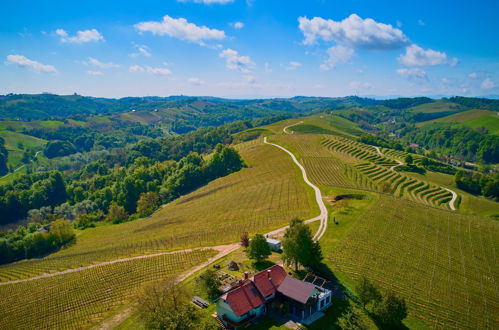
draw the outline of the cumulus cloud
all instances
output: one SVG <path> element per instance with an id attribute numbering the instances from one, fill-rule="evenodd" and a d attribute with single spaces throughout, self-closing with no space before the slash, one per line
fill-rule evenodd
<path id="1" fill-rule="evenodd" d="M 226 67 L 232 70 L 238 71 L 244 73 L 249 73 L 251 69 L 255 67 L 255 63 L 254 63 L 249 56 L 242 56 L 238 54 L 238 52 L 232 49 L 224 49 L 219 55 L 220 57 L 225 58 L 226 62 Z"/>
<path id="2" fill-rule="evenodd" d="M 244 23 L 240 22 L 235 22 L 230 24 L 233 28 L 238 29 L 242 29 L 244 27 Z"/>
<path id="3" fill-rule="evenodd" d="M 490 78 L 486 78 L 481 84 L 480 86 L 482 89 L 486 89 L 486 90 L 495 88 L 496 86 L 496 84 Z"/>
<path id="4" fill-rule="evenodd" d="M 105 63 L 98 60 L 94 58 L 90 57 L 88 59 L 88 64 L 103 69 L 114 68 L 119 67 L 119 65 L 111 62 Z"/>
<path id="5" fill-rule="evenodd" d="M 76 32 L 76 35 L 70 36 L 64 29 L 58 29 L 54 32 L 60 37 L 60 42 L 77 43 L 85 43 L 90 42 L 105 41 L 103 36 L 97 29 L 81 30 Z"/>
<path id="6" fill-rule="evenodd" d="M 291 62 L 290 61 L 286 67 L 286 70 L 291 71 L 295 70 L 303 65 L 300 62 L 292 61 Z"/>
<path id="7" fill-rule="evenodd" d="M 138 65 L 133 65 L 129 67 L 129 72 L 136 73 L 147 73 L 160 76 L 166 76 L 171 75 L 172 72 L 168 69 L 164 68 L 145 66 L 145 67 Z"/>
<path id="8" fill-rule="evenodd" d="M 425 71 L 419 68 L 400 68 L 395 71 L 399 74 L 399 75 L 410 80 L 426 80 L 427 76 Z"/>
<path id="9" fill-rule="evenodd" d="M 315 17 L 311 19 L 304 17 L 298 17 L 299 27 L 305 37 L 304 44 L 312 44 L 319 39 L 326 41 L 332 41 L 349 46 L 353 48 L 364 49 L 377 50 L 398 49 L 408 44 L 409 40 L 400 29 L 395 28 L 389 24 L 379 23 L 370 18 L 364 19 L 355 14 L 352 14 L 341 21 L 336 21 L 319 17 Z"/>
<path id="10" fill-rule="evenodd" d="M 36 72 L 45 73 L 57 73 L 57 69 L 51 65 L 46 65 L 36 61 L 30 59 L 22 55 L 8 55 L 6 58 L 6 64 L 13 64 L 23 68 L 27 68 Z"/>
<path id="11" fill-rule="evenodd" d="M 473 72 L 467 75 L 469 78 L 473 78 L 473 79 L 478 77 L 478 74 L 475 72 Z"/>
<path id="12" fill-rule="evenodd" d="M 162 21 L 155 21 L 141 22 L 133 26 L 140 32 L 150 32 L 155 35 L 167 35 L 179 39 L 203 44 L 203 41 L 211 39 L 220 40 L 225 38 L 225 32 L 222 30 L 212 29 L 205 26 L 199 26 L 189 22 L 184 18 L 173 18 L 165 14 Z"/>
<path id="13" fill-rule="evenodd" d="M 328 58 L 320 67 L 324 70 L 329 70 L 335 67 L 339 64 L 349 63 L 351 59 L 354 55 L 354 49 L 340 45 L 331 47 L 327 50 Z"/>
<path id="14" fill-rule="evenodd" d="M 88 72 L 87 70 L 87 74 L 94 76 L 99 76 L 104 74 L 100 71 L 93 71 L 89 70 Z"/>
<path id="15" fill-rule="evenodd" d="M 234 2 L 234 0 L 177 0 L 177 2 L 189 2 L 207 4 L 226 4 Z"/>
<path id="16" fill-rule="evenodd" d="M 130 54 L 131 57 L 136 57 L 141 56 L 148 57 L 152 56 L 151 52 L 149 47 L 145 45 L 138 45 L 134 43 L 133 42 L 133 46 L 137 49 L 137 52 L 135 53 Z"/>
<path id="17" fill-rule="evenodd" d="M 188 78 L 188 80 L 187 80 L 190 84 L 195 85 L 203 85 L 204 83 L 205 82 L 201 80 L 197 77 L 190 77 L 192 78 Z"/>
<path id="18" fill-rule="evenodd" d="M 446 53 L 437 51 L 430 49 L 425 50 L 417 45 L 414 44 L 407 47 L 405 54 L 399 56 L 398 60 L 402 65 L 409 66 L 431 66 L 444 64 L 448 64 L 452 66 L 456 65 L 458 61 L 457 58 L 449 58 Z"/>

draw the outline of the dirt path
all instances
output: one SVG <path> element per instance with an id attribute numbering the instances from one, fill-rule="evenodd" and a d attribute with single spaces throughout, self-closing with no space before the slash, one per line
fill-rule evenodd
<path id="1" fill-rule="evenodd" d="M 398 160 L 394 160 L 399 164 L 391 166 L 389 169 L 389 170 L 393 170 L 397 167 L 403 165 L 404 165 L 404 163 Z"/>
<path id="2" fill-rule="evenodd" d="M 119 259 L 114 260 L 71 269 L 68 269 L 63 271 L 51 273 L 46 273 L 41 275 L 28 278 L 24 279 L 15 280 L 4 282 L 0 282 L 0 285 L 4 285 L 13 284 L 35 280 L 45 278 L 67 274 L 81 271 L 97 267 L 99 267 L 116 263 L 129 261 L 133 260 L 151 258 L 160 256 L 165 255 L 181 253 L 187 252 L 191 252 L 197 250 L 214 250 L 219 251 L 218 255 L 223 254 L 223 256 L 229 253 L 235 249 L 236 244 L 232 244 L 230 245 L 224 245 L 209 247 L 205 247 L 188 249 L 166 252 L 157 253 Z"/>
<path id="3" fill-rule="evenodd" d="M 328 212 L 324 202 L 319 188 L 310 182 L 307 176 L 305 168 L 299 163 L 294 155 L 290 151 L 283 147 L 277 144 L 268 142 L 266 136 L 264 139 L 264 143 L 274 146 L 288 153 L 294 162 L 300 169 L 302 173 L 305 183 L 314 189 L 316 201 L 321 211 L 320 215 L 314 218 L 310 219 L 306 221 L 307 223 L 313 221 L 320 220 L 321 222 L 318 230 L 313 239 L 317 241 L 323 236 L 327 228 Z M 271 233 L 275 234 L 285 229 L 281 228 Z"/>
<path id="4" fill-rule="evenodd" d="M 231 244 L 229 245 L 224 245 L 212 247 L 211 249 L 219 251 L 219 253 L 213 257 L 179 275 L 176 279 L 179 283 L 184 280 L 198 271 L 209 265 L 215 261 L 226 256 L 240 247 L 240 244 Z M 133 305 L 126 308 L 117 314 L 113 316 L 100 325 L 97 329 L 101 330 L 105 330 L 112 329 L 116 327 L 122 323 L 133 313 L 135 305 Z M 206 249 L 210 249 L 210 248 L 203 248 Z"/>
<path id="5" fill-rule="evenodd" d="M 375 146 L 373 146 L 376 150 L 379 155 L 383 157 L 384 157 L 384 155 L 381 151 L 379 147 Z"/>
<path id="6" fill-rule="evenodd" d="M 301 122 L 298 122 L 294 124 L 289 125 L 283 128 L 283 132 L 286 134 L 294 134 L 294 131 L 289 132 L 287 129 L 290 127 L 298 125 L 303 123 L 303 121 L 299 121 Z"/>
<path id="7" fill-rule="evenodd" d="M 449 205 L 450 209 L 454 211 L 456 210 L 455 206 L 455 202 L 458 196 L 457 193 L 456 193 L 452 190 L 444 187 L 443 189 L 444 189 L 450 192 L 453 196 L 451 200 L 450 202 L 449 200 Z"/>

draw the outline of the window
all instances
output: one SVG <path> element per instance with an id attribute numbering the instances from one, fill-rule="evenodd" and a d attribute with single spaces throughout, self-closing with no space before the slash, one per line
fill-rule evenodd
<path id="1" fill-rule="evenodd" d="M 328 296 L 327 298 L 326 296 L 326 303 L 329 304 L 331 297 L 332 296 Z"/>

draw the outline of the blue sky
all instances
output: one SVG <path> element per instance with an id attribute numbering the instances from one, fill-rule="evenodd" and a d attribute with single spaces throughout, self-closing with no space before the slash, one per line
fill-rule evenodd
<path id="1" fill-rule="evenodd" d="M 35 93 L 46 92 L 111 97 L 158 95 L 206 95 L 228 97 L 286 97 L 298 95 L 317 96 L 373 95 L 381 96 L 452 95 L 473 96 L 499 94 L 499 1 L 334 1 L 222 0 L 102 1 L 17 1 L 3 4 L 0 19 L 0 93 Z"/>

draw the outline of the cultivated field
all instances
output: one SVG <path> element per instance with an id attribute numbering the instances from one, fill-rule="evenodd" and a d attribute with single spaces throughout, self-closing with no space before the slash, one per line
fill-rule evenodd
<path id="1" fill-rule="evenodd" d="M 0 329 L 72 329 L 89 328 L 99 324 L 107 317 L 131 302 L 131 297 L 137 294 L 139 289 L 148 283 L 177 275 L 201 263 L 217 253 L 212 250 L 197 250 L 189 253 L 185 252 L 140 259 L 100 266 L 77 272 L 13 284 L 0 285 Z"/>
<path id="2" fill-rule="evenodd" d="M 320 214 L 312 193 L 302 180 L 288 155 L 274 147 L 265 145 L 260 141 L 254 141 L 237 146 L 249 167 L 239 172 L 217 180 L 165 206 L 150 217 L 117 225 L 108 225 L 87 229 L 78 234 L 76 244 L 42 259 L 34 259 L 22 261 L 0 267 L 0 281 L 4 281 L 35 276 L 47 272 L 53 272 L 136 255 L 195 247 L 203 247 L 236 242 L 244 231 L 251 233 L 266 232 L 286 225 L 292 217 L 310 218 Z"/>
<path id="3" fill-rule="evenodd" d="M 498 272 L 496 250 L 499 239 L 498 225 L 493 220 L 463 215 L 457 213 L 424 206 L 407 200 L 381 195 L 379 200 L 373 203 L 369 209 L 356 219 L 348 233 L 334 245 L 330 244 L 335 235 L 331 230 L 327 233 L 322 243 L 327 262 L 335 273 L 347 278 L 358 280 L 361 276 L 365 276 L 386 289 L 392 289 L 404 296 L 409 304 L 410 315 L 419 318 L 426 326 L 434 328 L 496 328 L 499 321 L 498 314 Z"/>

